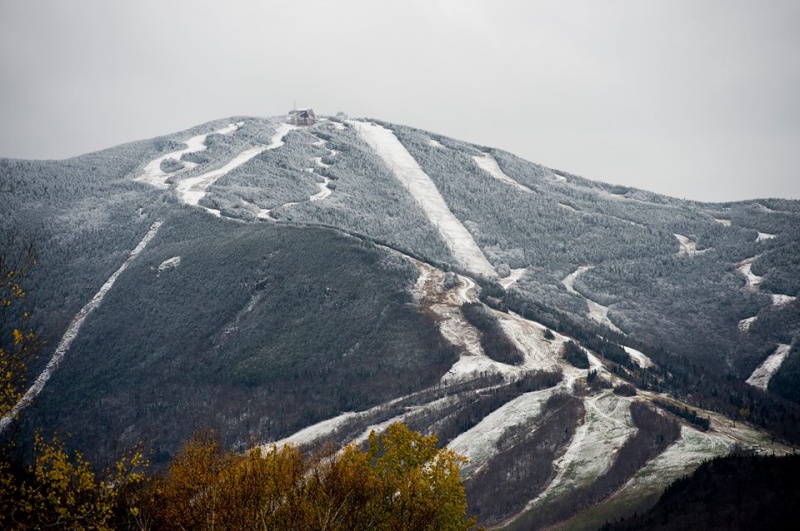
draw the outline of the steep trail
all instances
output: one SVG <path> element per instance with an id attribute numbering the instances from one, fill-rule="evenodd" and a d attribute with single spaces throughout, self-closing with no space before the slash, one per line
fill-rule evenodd
<path id="1" fill-rule="evenodd" d="M 73 318 L 47 365 L 16 405 L 4 416 L 0 420 L 0 434 L 4 431 L 22 409 L 30 405 L 43 388 L 54 372 L 58 367 L 78 334 L 85 320 L 102 302 L 106 294 L 110 291 L 120 274 L 125 271 L 132 262 L 136 259 L 155 236 L 162 225 L 162 221 L 156 221 L 151 226 L 149 230 L 123 263 L 108 279 L 93 297 Z"/>
<path id="2" fill-rule="evenodd" d="M 384 162 L 422 208 L 431 222 L 437 229 L 453 255 L 462 267 L 471 272 L 490 278 L 496 278 L 496 273 L 471 235 L 461 222 L 451 211 L 434 183 L 397 138 L 392 131 L 379 125 L 358 121 L 348 122 Z"/>

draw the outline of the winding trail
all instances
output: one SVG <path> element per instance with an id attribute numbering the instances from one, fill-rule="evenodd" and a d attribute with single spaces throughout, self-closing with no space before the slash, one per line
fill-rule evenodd
<path id="1" fill-rule="evenodd" d="M 94 296 L 73 318 L 57 347 L 53 355 L 46 366 L 23 396 L 6 415 L 0 419 L 0 434 L 4 431 L 22 409 L 30 405 L 43 388 L 59 365 L 77 336 L 84 321 L 101 303 L 121 273 L 136 259 L 155 236 L 162 224 L 162 221 L 156 221 L 151 226 L 149 230 L 123 263 L 108 279 Z"/>
<path id="2" fill-rule="evenodd" d="M 144 182 L 158 188 L 167 189 L 171 186 L 165 182 L 167 179 L 178 172 L 196 167 L 196 163 L 186 161 L 182 161 L 183 167 L 174 171 L 168 172 L 164 172 L 161 168 L 161 163 L 166 160 L 171 159 L 179 161 L 184 154 L 204 151 L 208 148 L 205 144 L 206 139 L 211 133 L 206 133 L 192 137 L 185 142 L 187 147 L 161 156 L 147 164 L 143 170 L 143 174 L 134 178 L 135 181 Z M 230 135 L 240 128 L 244 122 L 240 122 L 236 124 L 231 124 L 221 129 L 213 132 L 217 134 Z"/>
<path id="3" fill-rule="evenodd" d="M 256 146 L 243 151 L 222 167 L 197 176 L 182 180 L 177 184 L 176 189 L 180 202 L 193 206 L 200 206 L 199 201 L 205 196 L 207 189 L 223 176 L 265 151 L 275 149 L 284 145 L 283 139 L 289 131 L 297 128 L 297 126 L 286 124 L 280 124 L 273 135 L 270 144 L 265 146 Z M 219 210 L 201 207 L 217 217 L 221 216 Z"/>
<path id="4" fill-rule="evenodd" d="M 609 308 L 598 303 L 586 297 L 574 288 L 574 281 L 581 275 L 595 266 L 580 266 L 572 273 L 563 279 L 562 283 L 569 293 L 581 296 L 586 300 L 589 310 L 589 317 L 595 321 L 621 334 L 625 335 L 608 317 Z"/>
<path id="5" fill-rule="evenodd" d="M 451 211 L 434 183 L 397 138 L 392 131 L 376 124 L 357 121 L 348 121 L 360 136 L 384 162 L 417 202 L 440 234 L 458 263 L 468 271 L 490 278 L 497 278 L 496 273 L 471 235 L 461 222 Z"/>

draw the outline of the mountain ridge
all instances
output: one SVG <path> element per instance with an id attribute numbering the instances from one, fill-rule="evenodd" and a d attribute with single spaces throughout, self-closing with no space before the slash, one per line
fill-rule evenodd
<path id="1" fill-rule="evenodd" d="M 453 444 L 472 459 L 472 471 L 530 470 L 542 490 L 477 506 L 485 524 L 558 513 L 565 492 L 581 492 L 594 504 L 620 489 L 657 491 L 666 481 L 739 444 L 765 451 L 789 452 L 761 429 L 792 442 L 796 437 L 795 405 L 777 397 L 769 382 L 786 380 L 798 363 L 797 338 L 800 202 L 767 200 L 720 204 L 690 202 L 592 181 L 530 163 L 508 153 L 377 120 L 323 119 L 311 128 L 286 127 L 279 118 L 237 117 L 59 162 L 0 161 L 0 171 L 14 186 L 2 225 L 26 230 L 43 225 L 42 260 L 32 279 L 36 315 L 54 337 L 154 222 L 163 222 L 156 237 L 93 312 L 34 409 L 21 415 L 23 432 L 41 424 L 67 431 L 80 425 L 82 440 L 100 441 L 94 454 L 107 459 L 140 437 L 152 442 L 162 462 L 192 427 L 205 423 L 220 430 L 227 445 L 243 449 L 249 440 L 284 440 L 305 427 L 304 445 L 328 435 L 346 441 L 398 419 L 418 429 L 456 434 Z M 654 458 L 663 460 L 658 484 L 647 484 L 652 457 L 631 472 L 614 465 L 621 452 L 641 452 L 634 431 L 669 440 L 678 425 L 680 434 Z M 520 366 L 491 359 L 492 340 L 461 313 L 464 303 L 479 304 L 496 330 L 524 354 Z M 677 408 L 692 407 L 711 423 L 709 433 L 654 404 L 668 389 Z M 575 368 L 561 357 L 567 342 L 576 341 L 589 359 L 589 369 Z M 608 447 L 602 467 L 582 473 L 578 467 L 591 447 Z M 554 447 L 550 458 L 528 463 L 525 448 L 546 442 Z M 606 423 L 623 428 L 616 440 L 595 437 Z M 623 384 L 638 386 L 634 399 L 620 394 Z M 761 389 L 744 383 L 761 369 Z M 784 363 L 763 365 L 780 348 Z M 555 371 L 564 375 L 555 385 L 542 375 Z M 561 419 L 549 414 L 559 406 L 572 413 Z M 725 367 L 730 376 L 708 374 L 713 366 Z M 647 408 L 634 421 L 630 407 Z M 467 476 L 468 494 L 481 498 Z M 614 478 L 597 483 L 610 469 Z M 76 404 L 93 405 L 76 413 Z"/>

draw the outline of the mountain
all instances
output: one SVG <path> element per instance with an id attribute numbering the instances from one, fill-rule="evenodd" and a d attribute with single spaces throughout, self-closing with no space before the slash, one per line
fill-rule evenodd
<path id="1" fill-rule="evenodd" d="M 139 440 L 153 448 L 155 465 L 163 464 L 197 427 L 215 428 L 230 449 L 284 441 L 304 445 L 363 440 L 370 430 L 400 420 L 439 439 L 470 459 L 463 471 L 470 505 L 481 523 L 525 529 L 563 522 L 574 528 L 589 528 L 652 506 L 665 486 L 708 459 L 741 448 L 782 455 L 800 440 L 800 347 L 800 201 L 772 199 L 720 204 L 692 202 L 598 182 L 523 160 L 509 153 L 400 125 L 339 115 L 297 127 L 280 118 L 236 117 L 62 161 L 0 160 L 1 227 L 34 241 L 40 260 L 28 279 L 26 307 L 48 341 L 30 376 L 40 378 L 12 425 L 28 441 L 36 428 L 72 434 L 70 442 L 98 463 L 108 463 Z"/>

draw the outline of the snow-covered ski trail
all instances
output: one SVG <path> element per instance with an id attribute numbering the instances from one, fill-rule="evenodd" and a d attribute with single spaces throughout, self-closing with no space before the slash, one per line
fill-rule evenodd
<path id="1" fill-rule="evenodd" d="M 609 308 L 598 303 L 586 297 L 574 288 L 574 282 L 583 273 L 593 268 L 593 266 L 580 266 L 574 272 L 570 274 L 562 280 L 562 284 L 564 285 L 568 292 L 583 297 L 586 301 L 589 308 L 589 317 L 599 323 L 604 325 L 613 330 L 619 333 L 624 334 L 608 317 Z"/>
<path id="2" fill-rule="evenodd" d="M 636 430 L 630 412 L 631 399 L 617 396 L 610 392 L 606 392 L 584 399 L 585 415 L 584 422 L 578 428 L 564 455 L 555 461 L 556 476 L 537 497 L 530 501 L 520 514 L 524 513 L 543 501 L 568 494 L 570 491 L 590 483 L 603 474 L 611 467 L 618 451 Z"/>
<path id="3" fill-rule="evenodd" d="M 763 281 L 763 277 L 757 275 L 752 272 L 752 268 L 753 262 L 760 256 L 756 256 L 744 260 L 737 265 L 737 270 L 746 278 L 746 288 L 752 291 L 758 292 Z M 769 294 L 773 305 L 778 306 L 791 303 L 796 300 L 797 297 L 783 294 Z"/>
<path id="4" fill-rule="evenodd" d="M 185 141 L 186 148 L 163 155 L 152 161 L 145 166 L 143 174 L 134 178 L 135 181 L 143 182 L 162 189 L 169 189 L 166 179 L 180 171 L 197 167 L 196 163 L 183 161 L 183 168 L 170 172 L 164 172 L 161 168 L 161 163 L 166 160 L 171 159 L 179 161 L 184 154 L 199 152 L 207 150 L 205 142 L 210 133 L 205 134 L 197 135 Z M 230 135 L 243 125 L 243 121 L 235 124 L 231 124 L 214 132 L 215 134 Z"/>
<path id="5" fill-rule="evenodd" d="M 150 241 L 154 238 L 162 223 L 161 221 L 156 221 L 151 226 L 149 230 L 123 263 L 108 279 L 94 296 L 76 315 L 72 320 L 47 365 L 16 405 L 0 420 L 0 434 L 4 431 L 21 410 L 31 404 L 36 397 L 41 391 L 61 362 L 64 356 L 77 336 L 83 323 L 88 315 L 99 306 L 106 295 L 113 286 L 119 276 L 141 253 Z"/>
<path id="6" fill-rule="evenodd" d="M 692 240 L 686 236 L 679 234 L 675 233 L 674 235 L 679 243 L 679 250 L 677 254 L 682 255 L 694 255 L 698 253 L 696 246 L 696 242 Z"/>
<path id="7" fill-rule="evenodd" d="M 791 350 L 791 345 L 785 344 L 780 344 L 773 353 L 764 360 L 754 371 L 745 382 L 751 385 L 760 388 L 766 391 L 770 380 L 779 369 Z"/>
<path id="8" fill-rule="evenodd" d="M 270 144 L 252 147 L 241 152 L 221 168 L 207 172 L 198 176 L 185 179 L 179 182 L 176 187 L 179 200 L 186 205 L 199 206 L 199 201 L 205 196 L 207 189 L 223 176 L 265 151 L 275 149 L 284 145 L 283 139 L 289 131 L 298 128 L 293 125 L 284 123 L 279 125 L 272 137 Z M 202 207 L 210 213 L 218 217 L 222 214 L 218 210 Z"/>
<path id="9" fill-rule="evenodd" d="M 452 213 L 430 177 L 424 172 L 416 161 L 397 138 L 392 131 L 379 125 L 358 121 L 348 121 L 359 135 L 375 152 L 384 162 L 422 208 L 431 222 L 437 229 L 450 250 L 460 265 L 470 272 L 493 278 L 497 276 L 493 268 L 466 228 Z"/>
<path id="10" fill-rule="evenodd" d="M 491 176 L 496 179 L 521 191 L 528 193 L 533 193 L 533 190 L 521 184 L 503 172 L 496 160 L 493 156 L 485 152 L 482 156 L 474 156 L 472 157 L 478 166 Z"/>

